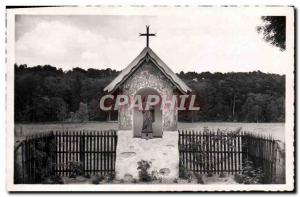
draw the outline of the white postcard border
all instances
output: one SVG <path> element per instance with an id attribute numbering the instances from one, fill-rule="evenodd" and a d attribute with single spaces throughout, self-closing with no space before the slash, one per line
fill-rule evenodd
<path id="1" fill-rule="evenodd" d="M 263 12 L 264 15 L 286 15 L 287 19 L 287 32 L 286 49 L 290 56 L 289 70 L 286 76 L 286 120 L 285 124 L 286 166 L 286 184 L 243 185 L 223 185 L 175 184 L 158 185 L 152 184 L 148 185 L 144 184 L 111 184 L 89 185 L 47 185 L 39 184 L 35 185 L 19 184 L 20 185 L 13 184 L 13 174 L 14 126 L 14 88 L 15 32 L 15 15 L 19 14 L 40 15 L 55 15 L 59 14 L 64 15 L 73 14 L 80 15 L 105 14 L 116 15 L 132 15 L 155 14 L 159 15 L 168 14 L 165 6 L 161 7 L 147 6 L 97 6 L 91 7 L 79 6 L 77 7 L 62 7 L 44 8 L 10 9 L 7 10 L 7 42 L 6 89 L 6 185 L 8 191 L 113 191 L 203 191 L 290 191 L 294 189 L 294 98 L 294 12 L 293 7 L 233 7 L 225 8 L 220 6 L 208 7 L 197 6 L 191 7 L 173 7 L 173 9 L 191 9 L 191 11 L 199 10 L 212 9 L 216 12 L 220 9 L 225 9 L 232 11 L 242 12 L 242 9 L 252 9 L 255 13 Z M 161 9 L 165 9 L 162 13 Z"/>

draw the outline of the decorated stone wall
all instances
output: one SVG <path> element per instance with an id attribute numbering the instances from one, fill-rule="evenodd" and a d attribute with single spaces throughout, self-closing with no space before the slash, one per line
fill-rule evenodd
<path id="1" fill-rule="evenodd" d="M 161 96 L 165 95 L 169 96 L 173 95 L 173 90 L 175 90 L 175 87 L 165 76 L 153 63 L 151 60 L 147 61 L 145 60 L 142 64 L 125 82 L 121 87 L 122 94 L 128 95 L 133 97 L 140 89 L 145 88 L 152 88 L 156 90 Z M 173 131 L 177 130 L 177 110 L 171 110 L 167 108 L 162 111 L 162 119 L 163 131 Z M 128 105 L 124 107 L 119 109 L 119 130 L 132 130 L 133 126 L 133 112 Z"/>

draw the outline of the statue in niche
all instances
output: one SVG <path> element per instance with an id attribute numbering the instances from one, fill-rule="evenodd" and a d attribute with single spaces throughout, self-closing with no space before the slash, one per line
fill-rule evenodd
<path id="1" fill-rule="evenodd" d="M 152 113 L 153 112 L 149 110 L 145 110 L 144 112 L 143 110 L 143 123 L 142 132 L 147 133 L 152 133 L 152 124 L 153 120 L 152 115 L 153 117 Z"/>
<path id="2" fill-rule="evenodd" d="M 143 119 L 142 132 L 141 131 L 142 135 L 142 138 L 144 138 L 148 139 L 153 137 L 153 131 L 152 124 L 154 121 L 154 110 L 150 108 L 151 109 L 145 110 L 145 107 L 143 111 L 142 110 L 143 115 Z M 144 99 L 143 106 L 144 108 L 145 106 L 145 101 Z"/>

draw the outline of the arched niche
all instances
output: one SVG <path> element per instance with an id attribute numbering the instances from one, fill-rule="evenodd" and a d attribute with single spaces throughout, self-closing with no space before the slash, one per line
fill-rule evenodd
<path id="1" fill-rule="evenodd" d="M 156 137 L 162 137 L 163 133 L 162 128 L 162 112 L 160 106 L 160 101 L 157 105 L 153 106 L 151 106 L 150 111 L 152 115 L 153 119 L 152 126 L 152 133 L 149 133 L 149 138 Z M 143 112 L 145 111 L 138 109 L 140 108 L 137 107 L 133 108 L 133 129 L 134 137 L 142 137 L 143 120 Z M 146 101 L 149 95 L 155 95 L 159 96 L 161 102 L 161 96 L 158 91 L 153 88 L 148 87 L 150 88 L 143 88 L 137 91 L 135 95 L 133 96 L 140 95 L 142 99 L 142 102 Z M 142 107 L 145 107 L 144 103 Z M 144 133 L 143 133 L 144 136 L 146 134 Z"/>

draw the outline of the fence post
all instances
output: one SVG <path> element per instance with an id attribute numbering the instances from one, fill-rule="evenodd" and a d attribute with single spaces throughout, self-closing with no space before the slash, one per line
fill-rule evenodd
<path id="1" fill-rule="evenodd" d="M 205 149 L 206 161 L 205 160 L 206 171 L 209 175 L 210 174 L 209 169 L 209 163 L 210 165 L 209 156 L 209 142 L 210 144 L 209 137 L 207 129 L 204 133 L 205 137 L 206 151 Z"/>
<path id="2" fill-rule="evenodd" d="M 56 158 L 56 153 L 57 145 L 56 136 L 54 132 L 52 130 L 51 132 L 50 138 L 51 144 L 51 157 L 52 155 L 51 159 L 52 167 L 51 171 L 51 175 L 55 175 L 55 171 L 57 163 Z"/>
<path id="3" fill-rule="evenodd" d="M 245 132 L 243 132 L 242 135 L 242 173 L 244 173 L 244 169 L 243 171 L 246 161 L 248 160 L 249 154 L 249 148 L 248 150 L 249 146 L 248 148 L 249 144 L 249 134 Z"/>
<path id="4" fill-rule="evenodd" d="M 84 175 L 85 173 L 85 135 L 84 131 L 82 134 L 80 130 L 80 140 L 79 153 L 80 161 L 82 165 L 83 171 Z"/>
<path id="5" fill-rule="evenodd" d="M 271 167 L 270 165 L 271 169 L 271 184 L 273 181 L 275 176 L 276 179 L 276 168 L 277 164 L 276 166 L 277 160 L 277 149 L 275 145 L 276 144 L 274 140 L 270 141 L 272 142 L 271 147 L 272 147 L 272 151 L 270 151 L 271 153 L 271 161 L 270 159 Z"/>
<path id="6" fill-rule="evenodd" d="M 115 155 L 114 160 L 114 177 L 115 175 L 115 171 L 116 157 L 116 151 L 117 147 L 118 139 L 117 131 L 114 132 L 115 136 L 115 141 L 114 154 Z"/>

